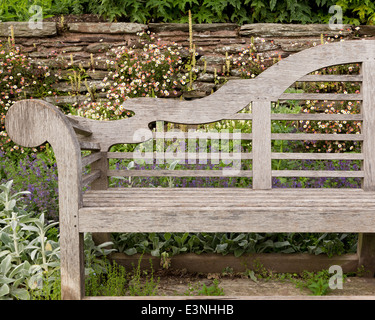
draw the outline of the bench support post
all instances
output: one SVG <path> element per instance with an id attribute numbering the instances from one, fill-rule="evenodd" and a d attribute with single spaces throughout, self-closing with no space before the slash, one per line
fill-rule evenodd
<path id="1" fill-rule="evenodd" d="M 359 261 L 358 262 L 358 268 L 364 268 L 364 272 L 363 277 L 374 277 L 375 273 L 375 233 L 360 233 L 358 239 L 358 245 L 357 252 Z"/>
<path id="2" fill-rule="evenodd" d="M 253 116 L 252 127 L 253 141 L 252 139 L 253 167 L 253 189 L 272 189 L 271 152 L 271 102 L 266 100 L 252 101 L 252 112 Z"/>

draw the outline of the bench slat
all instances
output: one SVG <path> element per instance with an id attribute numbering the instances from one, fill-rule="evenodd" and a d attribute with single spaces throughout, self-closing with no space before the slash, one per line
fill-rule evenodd
<path id="1" fill-rule="evenodd" d="M 315 113 L 295 113 L 291 114 L 275 113 L 271 113 L 271 120 L 315 120 L 320 121 L 318 120 L 325 121 L 359 121 L 363 120 L 363 115 L 359 114 L 337 114 Z M 244 113 L 238 113 L 227 119 L 228 120 L 252 120 L 253 118 L 252 114 Z"/>
<path id="2" fill-rule="evenodd" d="M 297 80 L 296 82 L 360 82 L 364 79 L 363 78 L 361 74 L 357 74 L 359 75 L 307 75 Z"/>
<path id="3" fill-rule="evenodd" d="M 252 140 L 252 133 L 223 133 L 225 132 L 220 133 L 214 132 L 185 132 L 180 131 L 176 132 L 153 132 L 153 139 L 205 139 L 238 140 Z"/>
<path id="4" fill-rule="evenodd" d="M 128 188 L 120 188 L 110 188 L 106 190 L 90 190 L 85 193 L 85 195 L 94 194 L 94 195 L 109 194 L 119 194 L 123 196 L 129 196 L 142 194 L 151 196 L 155 194 L 166 193 L 169 195 L 177 195 L 181 193 L 187 196 L 201 196 L 208 197 L 221 194 L 241 196 L 242 195 L 249 197 L 252 195 L 273 197 L 276 193 L 278 197 L 285 196 L 292 196 L 303 197 L 306 195 L 320 197 L 342 197 L 346 198 L 351 196 L 356 197 L 374 197 L 374 192 L 366 191 L 360 188 L 275 188 L 268 190 L 256 190 L 249 188 L 239 188 L 235 187 L 221 188 L 199 188 L 195 187 L 177 188 L 179 187 L 171 188 L 136 187 Z"/>
<path id="5" fill-rule="evenodd" d="M 101 159 L 101 153 L 99 152 L 95 152 L 91 154 L 82 158 L 81 163 L 82 161 L 82 167 L 84 167 L 93 163 Z"/>
<path id="6" fill-rule="evenodd" d="M 98 143 L 89 142 L 83 141 L 81 141 L 79 142 L 81 150 L 91 150 L 98 151 L 102 148 L 100 148 L 100 144 Z"/>
<path id="7" fill-rule="evenodd" d="M 314 134 L 300 133 L 302 134 L 296 133 L 273 133 L 275 134 L 271 134 L 271 139 L 274 140 L 319 140 L 342 141 L 363 141 L 364 137 L 363 134 Z"/>
<path id="8" fill-rule="evenodd" d="M 313 178 L 318 177 L 331 177 L 329 178 L 338 177 L 353 177 L 360 178 L 364 177 L 364 172 L 362 171 L 331 171 L 309 170 L 272 170 L 272 176 L 275 177 L 309 177 Z"/>
<path id="9" fill-rule="evenodd" d="M 85 128 L 81 125 L 80 124 L 78 120 L 73 118 L 69 116 L 67 116 L 67 118 L 71 123 L 75 132 L 78 134 L 85 135 L 83 136 L 88 136 L 92 135 L 92 131 L 88 130 L 90 129 Z"/>
<path id="10" fill-rule="evenodd" d="M 363 115 L 359 114 L 335 114 L 315 113 L 317 114 L 311 113 L 302 113 L 298 114 L 271 114 L 271 119 L 274 120 L 300 120 L 323 121 L 359 121 L 363 120 Z"/>
<path id="11" fill-rule="evenodd" d="M 375 125 L 375 110 L 374 106 L 375 86 L 375 59 L 363 62 L 361 72 L 363 73 L 364 81 L 361 88 L 365 98 L 362 105 L 362 112 L 364 117 L 363 126 L 363 134 L 365 138 L 362 147 L 365 159 L 364 166 L 365 178 L 363 182 L 363 188 L 365 189 L 375 191 L 375 130 L 374 132 Z"/>
<path id="12" fill-rule="evenodd" d="M 227 169 L 229 170 L 108 170 L 108 177 L 157 177 L 161 176 L 176 177 L 220 177 L 233 176 L 229 173 L 233 170 Z M 235 177 L 253 177 L 253 172 L 249 170 L 236 170 Z"/>
<path id="13" fill-rule="evenodd" d="M 344 101 L 358 101 L 363 100 L 363 98 L 362 94 L 339 94 L 319 93 L 285 93 L 280 96 L 279 100 L 329 100 L 337 101 L 335 100 Z"/>
<path id="14" fill-rule="evenodd" d="M 198 154 L 200 153 L 187 153 L 189 152 L 183 153 L 181 152 L 176 154 L 171 152 L 159 153 L 154 152 L 152 153 L 146 153 L 140 156 L 133 152 L 108 152 L 107 155 L 108 159 L 152 159 L 183 159 L 181 160 L 188 159 L 196 159 L 198 160 L 204 156 Z M 252 152 L 246 153 L 227 153 L 208 153 L 204 155 L 208 160 L 213 159 L 220 159 L 225 160 L 240 159 L 245 160 L 252 159 Z"/>
<path id="15" fill-rule="evenodd" d="M 260 232 L 311 232 L 312 229 L 316 232 L 373 232 L 375 225 L 375 205 L 365 208 L 359 205 L 353 208 L 348 206 L 336 207 L 323 206 L 301 207 L 289 207 L 271 206 L 260 208 L 243 208 L 239 207 L 231 208 L 218 206 L 214 207 L 205 207 L 203 202 L 201 207 L 177 207 L 171 203 L 171 207 L 144 207 L 140 206 L 132 207 L 121 207 L 81 208 L 79 212 L 79 232 L 86 232 Z"/>
<path id="16" fill-rule="evenodd" d="M 99 178 L 100 178 L 101 174 L 100 170 L 93 170 L 92 172 L 84 176 L 82 180 L 82 185 L 83 187 L 87 186 L 93 182 L 95 180 Z"/>
<path id="17" fill-rule="evenodd" d="M 297 159 L 306 160 L 357 160 L 361 160 L 365 159 L 363 153 L 272 153 L 271 155 L 272 159 L 292 159 L 299 160 Z"/>

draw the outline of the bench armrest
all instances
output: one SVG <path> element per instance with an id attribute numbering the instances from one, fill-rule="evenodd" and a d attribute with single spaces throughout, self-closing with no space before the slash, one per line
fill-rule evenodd
<path id="1" fill-rule="evenodd" d="M 8 110 L 5 121 L 5 125 L 8 135 L 15 143 L 25 147 L 36 147 L 41 145 L 46 142 L 50 143 L 54 151 L 58 168 L 59 189 L 60 205 L 62 197 L 71 197 L 76 198 L 76 203 L 81 203 L 81 182 L 82 170 L 80 144 L 77 137 L 71 121 L 55 106 L 42 100 L 22 100 L 17 102 Z"/>

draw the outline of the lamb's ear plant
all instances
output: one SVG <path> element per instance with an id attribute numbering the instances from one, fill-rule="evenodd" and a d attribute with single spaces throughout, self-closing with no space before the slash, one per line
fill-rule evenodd
<path id="1" fill-rule="evenodd" d="M 56 224 L 44 227 L 44 217 L 43 213 L 39 218 L 32 217 L 33 213 L 26 213 L 24 209 L 17 206 L 17 202 L 20 200 L 21 196 L 29 192 L 19 192 L 11 195 L 12 180 L 0 186 L 1 193 L 0 196 L 0 281 L 0 299 L 30 299 L 30 295 L 29 290 L 40 288 L 43 286 L 43 276 L 46 272 L 59 266 L 58 258 L 59 248 L 55 243 L 46 241 L 45 233 Z"/>

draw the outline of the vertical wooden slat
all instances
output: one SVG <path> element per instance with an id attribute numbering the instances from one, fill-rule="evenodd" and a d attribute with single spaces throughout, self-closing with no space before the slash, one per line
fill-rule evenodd
<path id="1" fill-rule="evenodd" d="M 367 191 L 375 191 L 375 96 L 375 59 L 373 59 L 362 63 L 361 71 L 363 78 L 361 89 L 363 97 L 362 109 L 363 119 L 362 129 L 364 138 L 362 145 L 364 157 L 363 165 L 364 177 L 362 184 L 363 189 Z M 375 271 L 375 233 L 364 233 L 359 235 L 357 251 L 359 262 L 359 267 L 364 267 L 365 271 L 364 276 L 373 278 Z"/>
<path id="2" fill-rule="evenodd" d="M 363 165 L 364 175 L 363 188 L 367 191 L 375 191 L 375 96 L 375 60 L 370 61 L 366 61 L 362 63 L 362 73 L 363 75 L 362 92 L 364 100 L 362 105 L 363 123 L 362 127 L 364 139 L 363 144 L 363 150 L 364 158 Z"/>
<path id="3" fill-rule="evenodd" d="M 108 169 L 109 164 L 108 163 L 107 152 L 101 152 L 101 159 L 91 164 L 91 170 L 100 170 L 101 175 L 99 179 L 94 180 L 91 184 L 91 189 L 94 190 L 107 190 L 109 186 L 107 173 L 109 168 Z M 98 245 L 111 240 L 111 234 L 109 233 L 92 233 L 92 238 L 95 244 Z"/>
<path id="4" fill-rule="evenodd" d="M 252 128 L 253 139 L 252 141 L 253 163 L 253 189 L 272 189 L 271 156 L 271 101 L 252 101 L 252 111 L 253 115 Z"/>
<path id="5" fill-rule="evenodd" d="M 101 152 L 101 159 L 91 164 L 91 169 L 92 171 L 96 170 L 100 170 L 101 175 L 99 179 L 94 180 L 91 184 L 91 189 L 94 190 L 104 190 L 108 189 L 108 179 L 107 175 L 108 169 L 108 165 L 107 152 Z"/>

